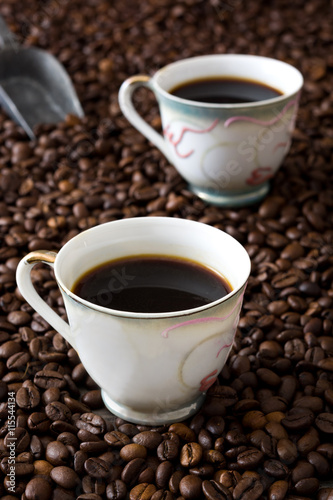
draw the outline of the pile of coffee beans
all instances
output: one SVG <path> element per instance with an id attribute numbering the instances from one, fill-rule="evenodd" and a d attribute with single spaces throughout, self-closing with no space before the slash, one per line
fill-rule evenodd
<path id="1" fill-rule="evenodd" d="M 107 500 L 195 500 L 332 500 L 333 424 L 333 248 L 332 121 L 333 100 L 332 11 L 327 0 L 282 0 L 247 2 L 240 0 L 142 0 L 138 3 L 127 0 L 51 0 L 43 2 L 25 2 L 17 9 L 17 0 L 6 0 L 0 4 L 0 13 L 22 44 L 50 50 L 65 66 L 73 81 L 86 115 L 82 120 L 72 116 L 57 125 L 40 125 L 36 130 L 36 140 L 30 141 L 19 127 L 0 112 L 0 497 L 5 500 Z M 112 416 L 105 410 L 98 387 L 86 372 L 75 350 L 25 302 L 16 286 L 15 273 L 18 262 L 27 252 L 39 249 L 57 250 L 74 235 L 95 225 L 122 218 L 154 215 L 185 218 L 200 221 L 228 232 L 245 246 L 252 260 L 252 269 L 234 345 L 227 363 L 216 383 L 210 388 L 202 410 L 192 419 L 156 428 L 132 424 Z M 304 74 L 305 82 L 291 151 L 273 182 L 269 196 L 258 205 L 237 209 L 223 209 L 207 205 L 188 190 L 186 184 L 160 152 L 150 145 L 122 116 L 116 99 L 122 80 L 136 73 L 153 74 L 158 68 L 179 58 L 212 53 L 249 53 L 278 58 L 295 65 Z M 51 268 L 36 266 L 31 274 L 38 292 L 63 318 L 67 316 Z M 136 96 L 138 110 L 160 131 L 160 122 L 155 101 L 149 93 L 141 91 Z"/>

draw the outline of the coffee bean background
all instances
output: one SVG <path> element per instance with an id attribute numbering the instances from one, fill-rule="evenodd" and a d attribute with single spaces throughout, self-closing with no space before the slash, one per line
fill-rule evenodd
<path id="1" fill-rule="evenodd" d="M 333 452 L 333 243 L 332 128 L 333 106 L 332 6 L 328 0 L 273 0 L 269 2 L 262 0 L 142 0 L 138 3 L 127 0 L 53 0 L 37 2 L 2 1 L 0 12 L 21 43 L 49 50 L 64 64 L 75 86 L 86 115 L 82 120 L 69 115 L 63 123 L 38 127 L 33 142 L 0 111 L 0 265 L 0 497 L 6 500 L 135 499 L 332 500 Z M 15 272 L 19 260 L 31 249 L 57 249 L 81 231 L 98 224 L 123 218 L 154 215 L 187 218 L 200 221 L 228 232 L 246 247 L 252 260 L 252 271 L 232 352 L 217 382 L 209 389 L 207 399 L 199 414 L 186 422 L 158 428 L 135 425 L 113 417 L 104 409 L 100 392 L 83 367 L 76 352 L 25 302 L 16 287 Z M 151 146 L 122 116 L 116 99 L 122 80 L 136 73 L 153 74 L 159 67 L 181 58 L 212 53 L 249 53 L 279 58 L 296 66 L 304 74 L 305 82 L 291 150 L 273 181 L 269 196 L 259 204 L 241 209 L 225 209 L 208 206 L 187 190 L 186 184 L 157 149 Z M 33 269 L 32 278 L 40 294 L 64 318 L 65 312 L 51 269 L 40 266 Z M 16 492 L 10 490 L 9 476 L 8 392 L 14 392 L 16 401 Z M 137 108 L 160 131 L 156 102 L 147 91 L 136 94 Z"/>

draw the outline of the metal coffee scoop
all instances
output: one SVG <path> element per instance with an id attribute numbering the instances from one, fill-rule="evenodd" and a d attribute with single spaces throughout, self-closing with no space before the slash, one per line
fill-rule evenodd
<path id="1" fill-rule="evenodd" d="M 73 114 L 80 117 L 84 116 L 82 108 L 70 79 L 63 65 L 51 54 L 43 50 L 33 47 L 24 47 L 19 44 L 0 15 L 0 104 L 9 116 L 20 125 L 31 139 L 35 138 L 33 127 L 38 124 L 57 123 L 64 120 L 67 114 Z"/>

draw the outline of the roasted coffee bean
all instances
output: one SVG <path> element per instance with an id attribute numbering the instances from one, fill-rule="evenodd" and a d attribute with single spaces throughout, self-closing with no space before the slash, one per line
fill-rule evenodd
<path id="1" fill-rule="evenodd" d="M 34 500 L 37 498 L 41 500 L 50 500 L 52 493 L 52 486 L 49 481 L 48 481 L 42 477 L 35 477 L 30 480 L 27 484 L 25 488 L 25 496 L 27 500 Z"/>
<path id="2" fill-rule="evenodd" d="M 138 434 L 136 434 L 133 438 L 133 442 L 140 445 L 144 446 L 147 450 L 152 450 L 158 447 L 158 445 L 162 442 L 163 438 L 162 437 L 159 433 L 151 431 L 144 431 Z"/>
<path id="3" fill-rule="evenodd" d="M 171 460 L 175 459 L 178 455 L 179 451 L 179 448 L 177 444 L 173 441 L 169 439 L 162 441 L 162 443 L 158 446 L 157 451 L 157 455 L 160 460 Z"/>
<path id="4" fill-rule="evenodd" d="M 104 419 L 100 416 L 96 414 L 92 413 L 85 413 L 81 415 L 80 414 L 80 418 L 76 420 L 75 424 L 78 429 L 84 429 L 94 434 L 103 434 L 106 430 L 106 424 Z"/>
<path id="5" fill-rule="evenodd" d="M 193 467 L 197 465 L 200 461 L 202 457 L 203 453 L 203 451 L 199 443 L 193 442 L 194 443 L 189 443 L 183 446 L 180 453 L 180 463 L 185 467 Z"/>
<path id="6" fill-rule="evenodd" d="M 268 491 L 268 500 L 282 500 L 287 497 L 286 496 L 288 489 L 288 482 L 284 480 L 278 480 L 271 484 Z"/>
<path id="7" fill-rule="evenodd" d="M 120 456 L 124 461 L 129 462 L 134 459 L 137 458 L 146 458 L 147 454 L 147 450 L 144 445 L 133 443 L 129 444 L 128 444 L 121 448 L 120 452 Z"/>
<path id="8" fill-rule="evenodd" d="M 176 470 L 171 476 L 169 480 L 169 484 L 168 485 L 171 492 L 176 495 L 177 494 L 179 493 L 179 485 L 181 480 L 184 476 L 184 472 L 181 470 Z"/>
<path id="9" fill-rule="evenodd" d="M 72 416 L 71 412 L 68 407 L 64 404 L 58 401 L 55 401 L 45 406 L 45 412 L 47 416 L 51 421 L 62 420 L 66 421 L 70 421 Z"/>
<path id="10" fill-rule="evenodd" d="M 76 487 L 79 481 L 77 474 L 70 468 L 66 466 L 58 466 L 51 469 L 50 475 L 54 482 L 61 487 L 68 489 L 72 489 Z"/>
<path id="11" fill-rule="evenodd" d="M 320 500 L 332 500 L 333 496 L 333 488 L 320 488 L 317 495 L 317 499 Z"/>
<path id="12" fill-rule="evenodd" d="M 225 487 L 221 484 L 213 480 L 205 480 L 202 484 L 202 489 L 205 496 L 208 500 L 232 500 L 232 495 L 230 491 Z"/>
<path id="13" fill-rule="evenodd" d="M 65 387 L 66 383 L 62 374 L 58 372 L 50 370 L 45 370 L 37 372 L 34 378 L 34 382 L 36 386 L 42 389 L 47 389 L 53 387 L 61 389 Z"/>
<path id="14" fill-rule="evenodd" d="M 122 500 L 126 497 L 127 493 L 127 489 L 125 483 L 119 479 L 116 479 L 107 485 L 106 490 L 106 496 L 108 500 Z"/>
<path id="15" fill-rule="evenodd" d="M 311 426 L 297 442 L 297 448 L 300 454 L 305 455 L 310 452 L 317 448 L 317 447 L 320 443 L 319 435 L 318 431 L 314 428 L 312 427 Z"/>
<path id="16" fill-rule="evenodd" d="M 325 433 L 330 435 L 333 434 L 333 414 L 331 413 L 320 413 L 316 418 L 315 423 L 319 430 Z"/>
<path id="17" fill-rule="evenodd" d="M 267 475 L 273 477 L 277 479 L 283 479 L 288 476 L 289 470 L 287 466 L 281 462 L 277 460 L 273 459 L 269 459 L 271 460 L 266 460 L 263 465 L 264 465 L 264 469 Z"/>
<path id="18" fill-rule="evenodd" d="M 260 498 L 262 493 L 264 489 L 260 481 L 253 477 L 243 477 L 238 483 L 235 487 L 233 491 L 233 500 L 256 500 Z"/>
<path id="19" fill-rule="evenodd" d="M 35 431 L 42 432 L 46 432 L 49 430 L 50 426 L 51 423 L 46 414 L 47 413 L 41 412 L 33 412 L 35 413 L 31 413 L 28 419 L 27 424 L 30 430 Z"/>
<path id="20" fill-rule="evenodd" d="M 237 464 L 243 469 L 253 469 L 258 467 L 258 466 L 262 461 L 264 457 L 263 453 L 255 448 L 250 448 L 240 453 L 237 457 Z"/>
<path id="21" fill-rule="evenodd" d="M 133 485 L 136 481 L 140 474 L 146 467 L 146 463 L 144 459 L 140 458 L 135 458 L 126 464 L 121 474 L 121 478 L 127 486 L 128 485 Z"/>
<path id="22" fill-rule="evenodd" d="M 19 407 L 25 409 L 29 410 L 39 405 L 40 401 L 40 392 L 34 384 L 30 383 L 30 384 L 19 389 L 16 395 L 16 402 Z"/>
<path id="23" fill-rule="evenodd" d="M 132 488 L 129 494 L 129 496 L 130 500 L 150 500 L 155 492 L 156 492 L 156 488 L 155 485 L 147 483 L 141 483 Z"/>
<path id="24" fill-rule="evenodd" d="M 110 431 L 112 432 L 107 432 L 104 436 L 104 440 L 106 441 L 109 446 L 113 447 L 120 448 L 126 445 L 130 444 L 131 441 L 129 437 L 125 434 L 119 431 Z"/>
<path id="25" fill-rule="evenodd" d="M 175 423 L 170 426 L 168 430 L 176 434 L 183 440 L 187 442 L 190 442 L 195 440 L 195 433 L 189 427 L 182 423 Z"/>
<path id="26" fill-rule="evenodd" d="M 159 464 L 156 470 L 155 475 L 155 479 L 157 488 L 164 489 L 166 488 L 172 475 L 174 467 L 170 461 L 164 461 Z"/>
<path id="27" fill-rule="evenodd" d="M 88 391 L 84 394 L 81 396 L 82 403 L 89 407 L 92 410 L 98 409 L 103 407 L 103 402 L 100 389 L 96 389 L 94 390 Z"/>
<path id="28" fill-rule="evenodd" d="M 185 475 L 181 480 L 179 486 L 180 493 L 186 500 L 189 499 L 189 500 L 199 498 L 202 493 L 202 480 L 197 476 L 189 475 Z"/>
<path id="29" fill-rule="evenodd" d="M 307 455 L 307 459 L 310 464 L 315 468 L 315 470 L 319 477 L 328 477 L 330 473 L 330 464 L 328 460 L 319 453 L 315 451 L 310 451 Z"/>
<path id="30" fill-rule="evenodd" d="M 297 458 L 298 454 L 296 445 L 289 439 L 281 438 L 277 443 L 277 453 L 279 457 L 282 461 L 283 462 L 288 465 L 294 463 Z"/>
<path id="31" fill-rule="evenodd" d="M 129 423 L 125 423 L 121 425 L 119 425 L 118 430 L 124 433 L 131 438 L 135 436 L 135 435 L 139 433 L 139 431 L 136 425 Z"/>
<path id="32" fill-rule="evenodd" d="M 47 461 L 54 465 L 54 466 L 67 465 L 69 461 L 70 454 L 66 446 L 61 442 L 57 440 L 57 441 L 50 442 L 47 446 L 45 454 Z"/>
<path id="33" fill-rule="evenodd" d="M 313 476 L 315 472 L 314 468 L 309 462 L 305 460 L 300 460 L 297 464 L 292 471 L 291 477 L 294 484 L 295 484 L 302 479 Z"/>
<path id="34" fill-rule="evenodd" d="M 295 408 L 290 410 L 286 416 L 281 420 L 281 424 L 289 431 L 293 431 L 299 429 L 305 429 L 309 428 L 312 424 L 315 418 L 313 412 L 310 410 L 302 408 Z"/>
<path id="35" fill-rule="evenodd" d="M 109 476 L 110 472 L 110 468 L 108 464 L 102 459 L 96 457 L 92 457 L 88 459 L 84 462 L 84 467 L 88 475 L 94 478 L 106 478 Z"/>
<path id="36" fill-rule="evenodd" d="M 299 481 L 295 484 L 294 489 L 297 494 L 302 495 L 311 496 L 315 494 L 319 487 L 319 480 L 316 478 L 304 478 Z"/>

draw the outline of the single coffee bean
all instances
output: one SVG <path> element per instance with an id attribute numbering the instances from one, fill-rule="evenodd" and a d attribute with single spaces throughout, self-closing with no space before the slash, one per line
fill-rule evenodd
<path id="1" fill-rule="evenodd" d="M 92 413 L 85 413 L 81 415 L 80 414 L 80 418 L 76 420 L 75 424 L 78 429 L 84 429 L 94 434 L 103 434 L 106 430 L 106 423 L 104 419 L 100 416 L 96 414 Z"/>
<path id="2" fill-rule="evenodd" d="M 194 443 L 189 443 L 183 446 L 180 453 L 180 460 L 181 464 L 185 467 L 193 467 L 197 465 L 200 461 L 202 457 L 203 453 L 203 451 L 199 443 L 193 442 Z"/>
<path id="3" fill-rule="evenodd" d="M 264 455 L 261 451 L 256 449 L 257 448 L 250 448 L 245 451 L 241 452 L 237 457 L 237 463 L 241 468 L 246 469 L 253 469 L 257 467 L 263 461 Z"/>
<path id="4" fill-rule="evenodd" d="M 294 463 L 297 458 L 298 454 L 297 449 L 295 445 L 290 439 L 286 439 L 282 438 L 277 443 L 277 453 L 279 457 L 282 461 L 283 462 L 288 465 Z"/>
<path id="5" fill-rule="evenodd" d="M 264 465 L 264 469 L 267 475 L 277 479 L 283 479 L 287 477 L 289 473 L 289 470 L 287 466 L 281 462 L 275 459 L 269 459 L 271 460 L 266 460 L 263 465 Z"/>
<path id="6" fill-rule="evenodd" d="M 133 437 L 133 442 L 140 445 L 144 446 L 145 448 L 149 450 L 153 450 L 158 447 L 158 446 L 162 441 L 163 440 L 162 436 L 158 432 L 150 431 L 144 431 L 137 434 Z"/>
<path id="7" fill-rule="evenodd" d="M 155 473 L 155 480 L 157 488 L 164 489 L 166 488 L 172 475 L 174 468 L 171 462 L 169 461 L 162 461 L 158 466 Z"/>
<path id="8" fill-rule="evenodd" d="M 62 420 L 65 421 L 70 421 L 72 415 L 70 409 L 64 404 L 59 401 L 54 401 L 45 406 L 45 412 L 48 418 L 52 421 Z"/>
<path id="9" fill-rule="evenodd" d="M 92 457 L 88 459 L 87 459 L 84 464 L 85 471 L 86 471 L 88 475 L 94 478 L 106 478 L 109 476 L 110 472 L 110 468 L 107 462 L 104 461 L 104 460 L 97 457 Z"/>
<path id="10" fill-rule="evenodd" d="M 326 434 L 330 434 L 329 435 L 333 434 L 333 413 L 329 413 L 325 412 L 327 413 L 321 413 L 317 416 L 315 420 L 315 424 L 318 428 L 318 429 Z"/>
<path id="11" fill-rule="evenodd" d="M 160 460 L 171 460 L 175 459 L 178 455 L 179 451 L 179 448 L 177 444 L 173 441 L 169 439 L 165 440 L 158 446 L 157 451 L 157 455 Z"/>
<path id="12" fill-rule="evenodd" d="M 111 432 L 107 432 L 104 436 L 104 439 L 110 447 L 120 448 L 126 445 L 130 444 L 131 441 L 129 437 L 125 434 L 119 431 L 109 431 Z"/>
<path id="13" fill-rule="evenodd" d="M 329 477 L 330 471 L 330 464 L 328 460 L 323 456 L 319 453 L 315 451 L 310 451 L 307 455 L 307 459 L 310 464 L 314 466 L 316 473 L 317 471 L 318 476 L 322 478 Z"/>
<path id="14" fill-rule="evenodd" d="M 37 498 L 41 500 L 50 500 L 52 493 L 52 488 L 51 484 L 47 480 L 42 477 L 35 477 L 30 480 L 27 484 L 25 488 L 25 496 L 27 500 L 34 500 Z"/>
<path id="15" fill-rule="evenodd" d="M 125 483 L 119 479 L 116 479 L 107 485 L 106 490 L 106 496 L 108 500 L 122 500 L 126 498 L 127 492 L 127 488 Z"/>
<path id="16" fill-rule="evenodd" d="M 187 442 L 190 442 L 195 440 L 195 435 L 194 431 L 184 424 L 182 423 L 175 423 L 170 426 L 168 430 L 170 432 L 172 432 L 176 434 L 183 440 Z"/>
<path id="17" fill-rule="evenodd" d="M 268 491 L 268 500 L 284 500 L 288 491 L 288 482 L 284 480 L 278 480 L 271 484 Z"/>
<path id="18" fill-rule="evenodd" d="M 177 494 L 179 494 L 179 485 L 181 480 L 184 476 L 185 475 L 183 471 L 181 470 L 176 470 L 171 476 L 169 480 L 169 484 L 168 485 L 171 492 L 176 495 Z"/>
<path id="19" fill-rule="evenodd" d="M 34 378 L 34 382 L 36 386 L 42 389 L 47 389 L 51 387 L 55 387 L 60 389 L 65 388 L 66 382 L 62 374 L 58 372 L 50 370 L 46 370 L 37 372 Z"/>
<path id="20" fill-rule="evenodd" d="M 260 498 L 264 490 L 263 486 L 260 481 L 253 477 L 243 477 L 238 483 L 235 487 L 233 491 L 233 500 L 256 500 Z"/>
<path id="21" fill-rule="evenodd" d="M 185 475 L 181 480 L 179 486 L 180 493 L 186 500 L 190 500 L 200 498 L 202 491 L 202 480 L 197 476 L 189 475 Z"/>
<path id="22" fill-rule="evenodd" d="M 146 458 L 147 454 L 147 450 L 144 445 L 133 443 L 125 445 L 121 448 L 120 453 L 120 457 L 127 462 L 128 462 L 136 458 Z"/>
<path id="23" fill-rule="evenodd" d="M 135 458 L 126 464 L 121 474 L 121 478 L 123 482 L 130 486 L 134 484 L 142 471 L 146 468 L 146 462 L 144 459 L 140 458 Z"/>
<path id="24" fill-rule="evenodd" d="M 300 460 L 297 464 L 292 471 L 291 476 L 293 483 L 295 484 L 302 479 L 314 476 L 315 472 L 313 465 L 308 462 L 308 461 L 304 460 Z"/>
<path id="25" fill-rule="evenodd" d="M 77 486 L 79 482 L 79 478 L 75 471 L 69 467 L 65 466 L 58 466 L 51 469 L 50 475 L 54 482 L 59 486 L 68 489 L 73 489 Z"/>
<path id="26" fill-rule="evenodd" d="M 58 441 L 53 441 L 48 444 L 46 450 L 45 455 L 48 462 L 55 466 L 66 465 L 69 463 L 70 454 L 66 446 L 62 442 Z"/>
<path id="27" fill-rule="evenodd" d="M 306 478 L 302 479 L 295 484 L 294 489 L 297 494 L 302 495 L 310 496 L 315 494 L 317 491 L 319 487 L 319 481 L 317 478 L 311 477 L 313 478 Z"/>
<path id="28" fill-rule="evenodd" d="M 202 489 L 205 496 L 208 500 L 232 500 L 232 495 L 230 491 L 225 487 L 221 484 L 213 480 L 205 480 L 202 484 Z"/>
<path id="29" fill-rule="evenodd" d="M 51 422 L 50 421 L 47 416 L 44 412 L 34 412 L 30 414 L 30 415 L 27 422 L 29 429 L 33 431 L 43 432 L 47 432 L 49 430 Z"/>
<path id="30" fill-rule="evenodd" d="M 156 488 L 155 485 L 147 483 L 141 483 L 132 488 L 129 494 L 129 499 L 132 500 L 150 500 L 155 492 L 156 492 Z"/>

